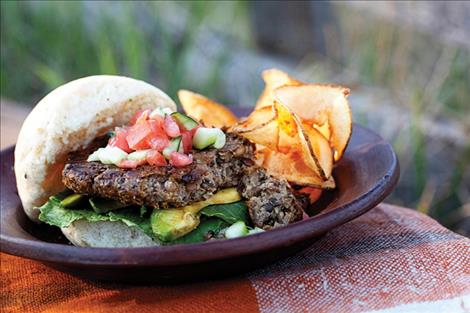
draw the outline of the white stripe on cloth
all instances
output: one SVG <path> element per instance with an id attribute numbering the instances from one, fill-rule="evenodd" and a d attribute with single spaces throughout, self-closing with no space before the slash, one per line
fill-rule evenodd
<path id="1" fill-rule="evenodd" d="M 450 299 L 433 301 L 414 303 L 409 304 L 399 305 L 395 307 L 382 310 L 363 312 L 366 313 L 429 313 L 470 313 L 470 295 L 465 295 L 463 296 L 457 297 Z"/>

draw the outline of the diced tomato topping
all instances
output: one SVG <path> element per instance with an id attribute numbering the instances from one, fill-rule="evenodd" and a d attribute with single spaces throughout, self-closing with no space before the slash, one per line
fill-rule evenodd
<path id="1" fill-rule="evenodd" d="M 188 153 L 192 151 L 192 138 L 193 138 L 196 131 L 200 126 L 196 126 L 190 130 L 184 131 L 181 133 L 182 137 L 183 147 L 185 153 Z"/>
<path id="2" fill-rule="evenodd" d="M 180 136 L 181 134 L 179 127 L 175 120 L 170 116 L 166 116 L 164 120 L 164 129 L 167 135 L 173 138 Z"/>
<path id="3" fill-rule="evenodd" d="M 118 165 L 118 167 L 123 168 L 133 169 L 137 167 L 146 163 L 147 162 L 144 158 L 144 160 L 136 161 L 138 160 L 125 160 L 121 161 Z"/>
<path id="4" fill-rule="evenodd" d="M 154 115 L 154 116 L 150 118 L 149 116 L 149 121 L 154 121 L 163 128 L 164 118 L 162 116 L 158 115 Z"/>
<path id="5" fill-rule="evenodd" d="M 197 130 L 197 129 L 201 127 L 201 125 L 199 125 L 195 127 L 188 131 L 189 133 L 190 131 L 191 137 L 194 137 L 194 135 Z"/>
<path id="6" fill-rule="evenodd" d="M 150 117 L 151 110 L 140 110 L 135 113 L 130 122 L 130 126 L 120 128 L 116 128 L 115 135 L 109 141 L 109 145 L 117 147 L 129 153 L 135 150 L 152 149 L 147 155 L 146 159 L 140 161 L 132 160 L 123 160 L 118 166 L 122 168 L 128 168 L 132 169 L 146 163 L 157 166 L 163 166 L 167 165 L 167 161 L 161 152 L 170 144 L 171 138 L 182 136 L 183 149 L 185 153 L 177 152 L 170 153 L 170 159 L 169 163 L 176 167 L 182 167 L 190 164 L 194 161 L 192 155 L 184 154 L 192 151 L 192 139 L 198 127 L 188 130 L 179 127 L 178 123 L 170 116 L 161 117 L 158 114 Z"/>
<path id="7" fill-rule="evenodd" d="M 184 131 L 186 132 L 182 132 L 182 139 L 183 149 L 185 153 L 188 153 L 192 151 L 192 137 L 193 137 L 190 131 Z"/>
<path id="8" fill-rule="evenodd" d="M 155 150 L 152 150 L 147 153 L 147 159 L 146 157 L 147 162 L 151 165 L 162 166 L 167 165 L 167 162 L 165 158 L 160 152 Z"/>
<path id="9" fill-rule="evenodd" d="M 148 140 L 152 134 L 152 129 L 150 123 L 147 121 L 143 121 L 136 124 L 129 128 L 127 137 L 126 137 L 129 147 L 134 150 L 139 150 L 146 149 L 150 148 Z"/>
<path id="10" fill-rule="evenodd" d="M 108 145 L 113 147 L 117 147 L 124 151 L 128 153 L 132 151 L 130 148 L 126 139 L 127 135 L 127 130 L 123 128 L 116 128 L 115 131 L 115 136 L 111 137 L 109 140 Z"/>
<path id="11" fill-rule="evenodd" d="M 170 155 L 170 164 L 176 167 L 183 167 L 192 163 L 193 159 L 192 155 L 186 155 L 186 154 L 174 151 Z"/>
<path id="12" fill-rule="evenodd" d="M 153 136 L 149 139 L 148 143 L 151 149 L 158 150 L 156 151 L 161 151 L 169 145 L 170 141 L 167 137 L 166 135 L 162 136 Z"/>
<path id="13" fill-rule="evenodd" d="M 142 113 L 137 119 L 135 123 L 137 124 L 145 121 L 148 120 L 148 115 L 149 117 L 150 111 L 148 110 L 144 110 Z"/>
<path id="14" fill-rule="evenodd" d="M 305 187 L 301 189 L 298 192 L 308 194 L 310 202 L 311 203 L 313 203 L 317 201 L 320 197 L 322 192 L 322 189 L 311 187 Z"/>
<path id="15" fill-rule="evenodd" d="M 142 110 L 138 110 L 131 119 L 130 121 L 130 125 L 132 125 L 136 124 L 138 120 L 143 120 L 147 119 L 148 115 L 150 114 L 150 110 L 140 109 Z"/>
<path id="16" fill-rule="evenodd" d="M 151 148 L 156 150 L 161 151 L 169 144 L 169 139 L 163 128 L 163 118 L 160 119 L 162 120 L 159 120 L 149 119 L 148 122 L 150 126 L 151 130 L 151 134 L 147 138 L 148 144 Z"/>
<path id="17" fill-rule="evenodd" d="M 150 119 L 146 122 L 148 122 L 152 132 L 155 134 L 166 136 L 166 134 L 163 128 L 163 119 L 161 120 L 156 120 Z"/>

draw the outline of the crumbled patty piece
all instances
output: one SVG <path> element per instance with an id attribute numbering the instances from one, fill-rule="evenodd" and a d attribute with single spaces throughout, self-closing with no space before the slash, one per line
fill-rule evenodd
<path id="1" fill-rule="evenodd" d="M 160 167 L 149 165 L 142 165 L 135 169 L 124 169 L 111 165 L 106 165 L 99 162 L 87 162 L 86 159 L 90 153 L 98 148 L 106 145 L 106 140 L 99 138 L 87 148 L 70 154 L 62 174 L 62 179 L 65 186 L 77 193 L 117 200 L 129 204 L 145 205 L 158 208 L 182 207 L 191 203 L 204 200 L 208 198 L 220 189 L 237 186 L 243 174 L 245 168 L 253 165 L 253 144 L 243 138 L 227 132 L 226 145 L 221 149 L 210 149 L 199 151 L 193 151 L 193 163 L 180 169 L 169 165 Z"/>
<path id="2" fill-rule="evenodd" d="M 239 186 L 239 190 L 242 196 L 247 199 L 247 204 L 250 216 L 255 226 L 262 228 L 266 230 L 288 224 L 302 219 L 302 207 L 305 203 L 297 199 L 293 191 L 287 181 L 275 178 L 267 174 L 264 169 L 257 167 L 252 167 L 245 170 L 245 174 L 240 181 Z"/>

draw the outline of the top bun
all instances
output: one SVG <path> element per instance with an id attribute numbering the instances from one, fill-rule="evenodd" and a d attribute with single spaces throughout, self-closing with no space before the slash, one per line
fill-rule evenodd
<path id="1" fill-rule="evenodd" d="M 120 76 L 99 75 L 82 78 L 72 81 L 57 88 L 51 92 L 40 101 L 26 118 L 20 131 L 15 150 L 15 162 L 14 166 L 18 191 L 25 213 L 34 221 L 38 221 L 39 210 L 35 208 L 44 204 L 51 195 L 61 191 L 65 188 L 61 180 L 61 174 L 68 153 L 84 147 L 97 137 L 106 133 L 109 129 L 126 124 L 137 110 L 151 108 L 166 107 L 176 111 L 176 106 L 169 96 L 157 88 L 142 81 Z"/>

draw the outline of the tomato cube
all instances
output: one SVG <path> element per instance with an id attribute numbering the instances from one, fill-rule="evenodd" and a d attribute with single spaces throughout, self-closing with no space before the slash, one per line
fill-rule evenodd
<path id="1" fill-rule="evenodd" d="M 124 128 L 116 128 L 115 131 L 115 136 L 111 137 L 109 140 L 108 145 L 114 147 L 120 148 L 122 150 L 128 153 L 133 151 L 131 150 L 126 139 L 127 135 L 127 130 Z"/>
<path id="2" fill-rule="evenodd" d="M 147 162 L 144 158 L 144 160 L 139 160 L 141 161 L 135 160 L 124 160 L 119 163 L 118 166 L 119 167 L 121 168 L 134 169 L 141 165 L 145 164 Z"/>
<path id="3" fill-rule="evenodd" d="M 152 150 L 147 153 L 147 161 L 150 165 L 163 166 L 167 165 L 166 159 L 164 157 L 160 152 L 155 150 Z"/>
<path id="4" fill-rule="evenodd" d="M 169 145 L 170 141 L 166 135 L 162 136 L 158 136 L 152 135 L 148 141 L 150 148 L 159 151 L 161 151 Z"/>
<path id="5" fill-rule="evenodd" d="M 165 131 L 167 135 L 173 138 L 177 137 L 181 135 L 180 129 L 178 125 L 174 119 L 170 116 L 166 116 L 164 120 L 164 122 L 163 126 Z"/>
<path id="6" fill-rule="evenodd" d="M 192 151 L 192 136 L 193 138 L 191 131 L 186 131 L 182 133 L 182 140 L 183 148 L 185 153 L 188 153 Z"/>
<path id="7" fill-rule="evenodd" d="M 140 109 L 142 110 L 138 110 L 131 119 L 130 121 L 130 125 L 134 125 L 135 124 L 139 121 L 146 120 L 148 117 L 150 113 L 150 110 L 146 109 Z"/>
<path id="8" fill-rule="evenodd" d="M 170 155 L 170 164 L 176 167 L 183 167 L 192 163 L 193 159 L 192 155 L 186 155 L 186 154 L 174 151 Z"/>
<path id="9" fill-rule="evenodd" d="M 128 133 L 126 139 L 128 144 L 131 149 L 136 150 L 146 149 L 150 148 L 148 140 L 152 133 L 152 129 L 148 121 L 143 121 L 136 124 L 129 128 Z"/>

